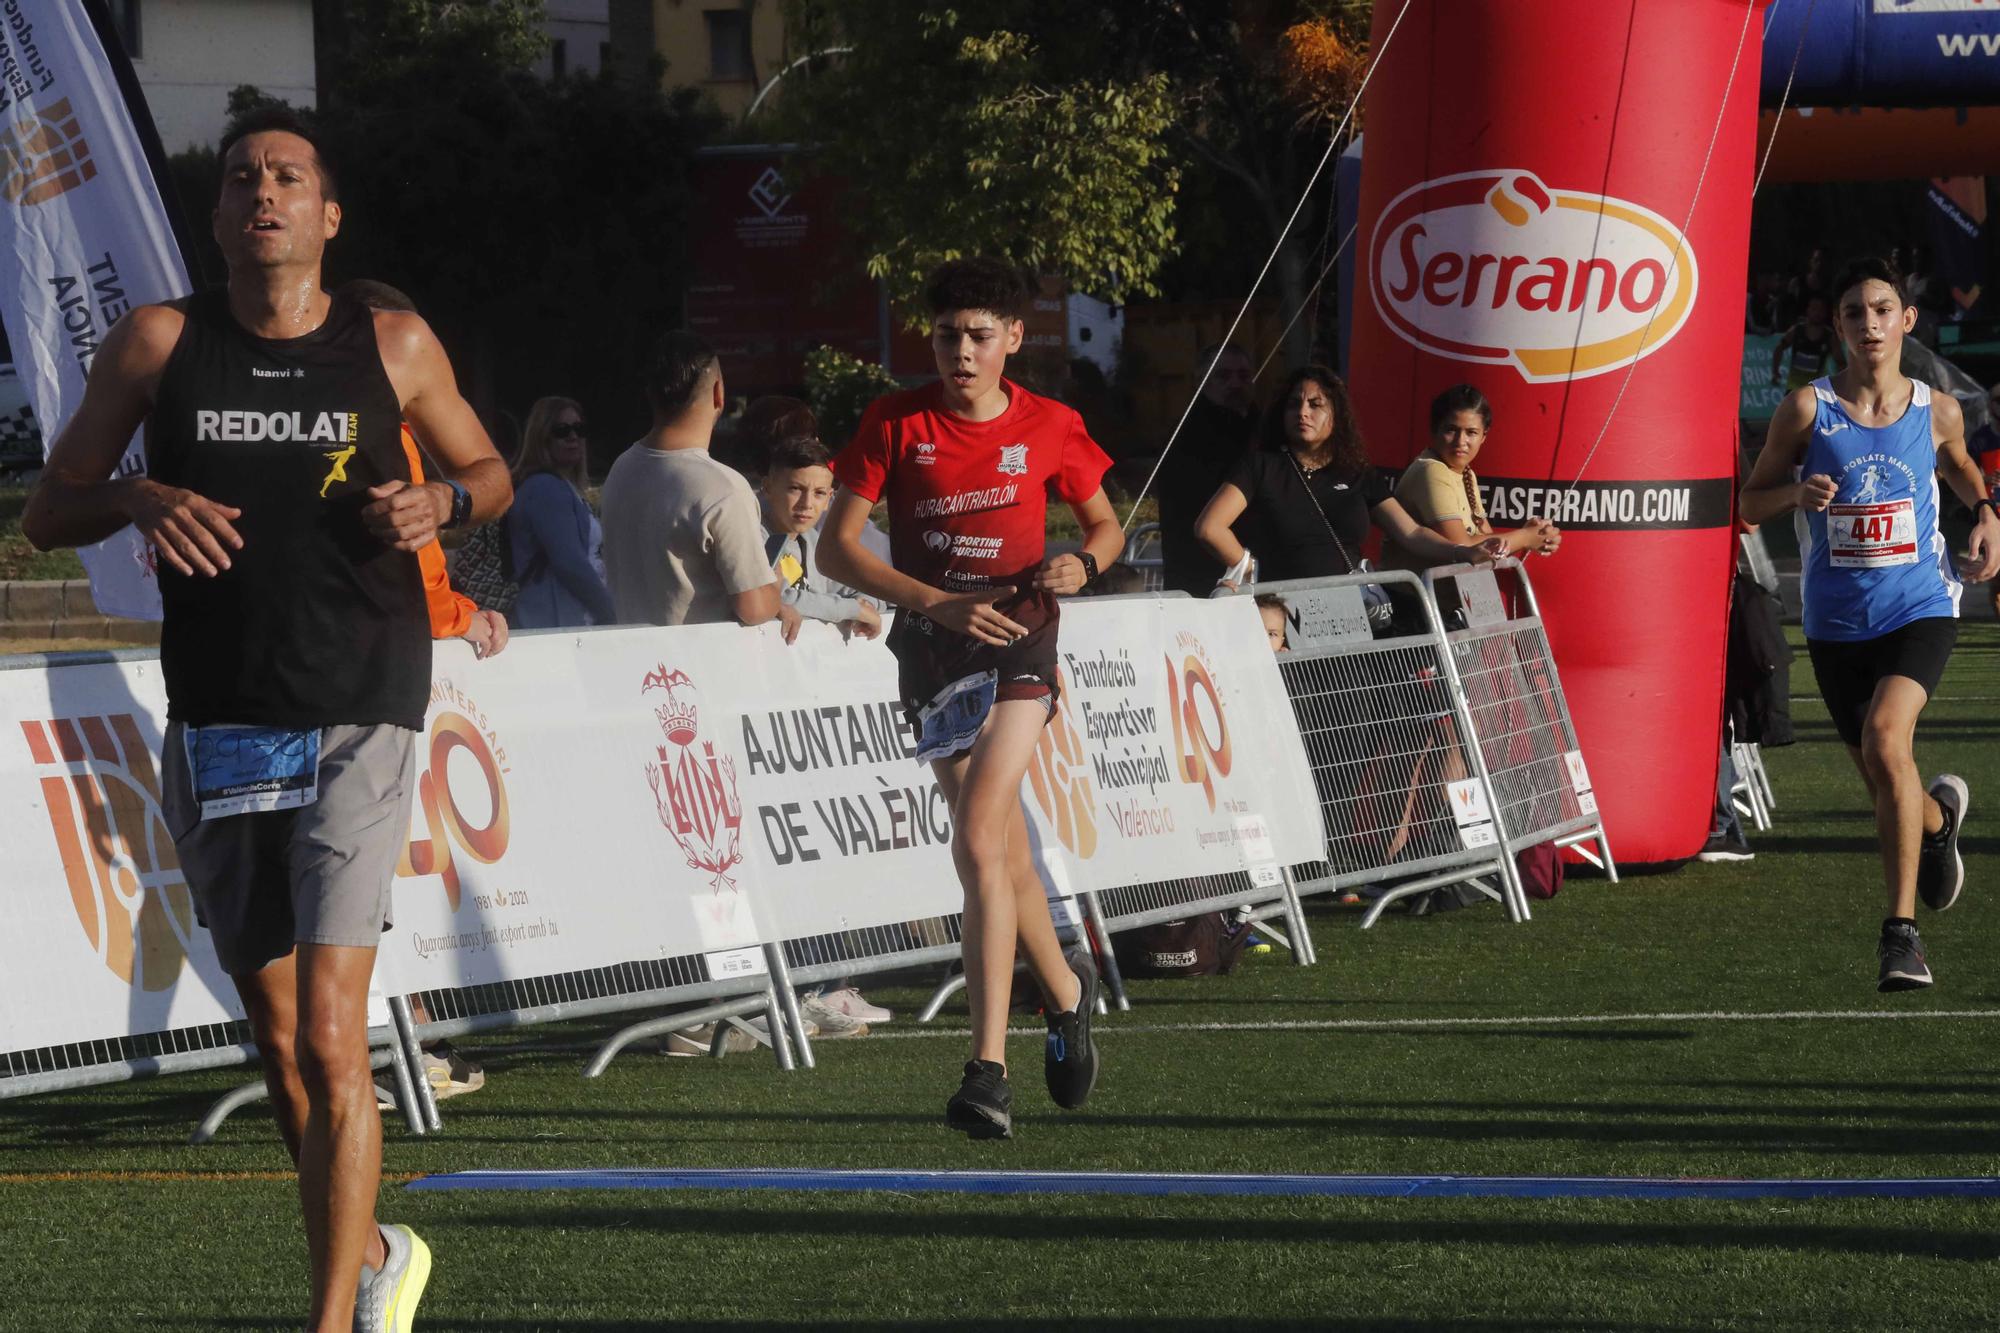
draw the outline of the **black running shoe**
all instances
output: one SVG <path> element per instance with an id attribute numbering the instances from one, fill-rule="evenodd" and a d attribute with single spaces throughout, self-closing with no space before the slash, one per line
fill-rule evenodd
<path id="1" fill-rule="evenodd" d="M 1741 833 L 1732 834 L 1713 832 L 1704 847 L 1697 855 L 1697 860 L 1706 863 L 1747 862 L 1755 859 L 1755 853 Z"/>
<path id="2" fill-rule="evenodd" d="M 949 1127 L 962 1131 L 975 1140 L 1011 1138 L 1011 1089 L 1003 1066 L 995 1062 L 974 1060 L 966 1063 L 963 1082 L 958 1090 L 947 1102 L 946 1117 Z"/>
<path id="3" fill-rule="evenodd" d="M 1965 878 L 1963 861 L 1958 849 L 1959 832 L 1969 805 L 1969 790 L 1962 778 L 1951 774 L 1942 774 L 1933 779 L 1928 790 L 1940 807 L 1945 820 L 1938 834 L 1924 836 L 1920 845 L 1917 886 L 1920 899 L 1932 910 L 1941 911 L 1952 906 L 1962 890 Z"/>
<path id="4" fill-rule="evenodd" d="M 1099 1057 L 1090 1032 L 1099 983 L 1098 972 L 1088 949 L 1078 949 L 1067 955 L 1067 963 L 1080 982 L 1081 996 L 1074 1010 L 1049 1015 L 1045 1054 L 1045 1076 L 1050 1095 L 1057 1105 L 1069 1110 L 1083 1107 L 1093 1088 L 1099 1071 Z"/>
<path id="5" fill-rule="evenodd" d="M 1918 931 L 1914 925 L 1891 921 L 1884 923 L 1878 949 L 1880 961 L 1878 990 L 1884 992 L 1920 989 L 1933 985 L 1933 978 L 1925 960 Z"/>

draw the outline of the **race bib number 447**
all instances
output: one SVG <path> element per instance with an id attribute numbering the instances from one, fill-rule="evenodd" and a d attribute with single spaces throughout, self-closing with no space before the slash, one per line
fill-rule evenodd
<path id="1" fill-rule="evenodd" d="M 1905 498 L 1885 503 L 1855 504 L 1833 504 L 1828 508 L 1827 527 L 1830 564 L 1838 568 L 1879 568 L 1916 563 L 1918 556 L 1913 499 Z"/>

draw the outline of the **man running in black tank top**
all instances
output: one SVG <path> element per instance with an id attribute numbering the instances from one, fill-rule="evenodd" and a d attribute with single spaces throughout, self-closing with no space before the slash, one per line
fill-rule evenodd
<path id="1" fill-rule="evenodd" d="M 132 523 L 156 551 L 164 612 L 161 654 L 169 711 L 161 802 L 189 884 L 250 1017 L 279 1126 L 296 1163 L 312 1267 L 312 1330 L 407 1330 L 431 1260 L 410 1229 L 375 1224 L 381 1138 L 367 1050 L 366 996 L 400 845 L 407 835 L 411 746 L 427 710 L 431 641 L 416 551 L 441 528 L 500 514 L 512 498 L 507 472 L 457 388 L 443 348 L 417 315 L 374 311 L 321 290 L 321 255 L 342 220 L 333 179 L 305 126 L 285 111 L 241 121 L 223 143 L 223 177 L 212 230 L 230 266 L 227 290 L 133 310 L 104 339 L 78 410 L 56 443 L 21 526 L 40 548 L 91 544 Z M 398 422 L 408 422 L 449 479 L 412 486 Z M 140 424 L 147 428 L 148 477 L 107 479 Z"/>

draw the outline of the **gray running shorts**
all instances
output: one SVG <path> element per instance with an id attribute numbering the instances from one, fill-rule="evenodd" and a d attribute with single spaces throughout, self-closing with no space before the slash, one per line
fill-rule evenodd
<path id="1" fill-rule="evenodd" d="M 392 876 L 408 839 L 411 802 L 410 768 L 416 732 L 391 724 L 322 727 L 316 800 L 302 807 L 231 814 L 203 820 L 194 796 L 184 724 L 171 720 L 166 731 L 162 769 L 162 808 L 202 924 L 209 929 L 223 970 L 234 976 L 248 975 L 291 953 L 298 942 L 372 947 L 389 927 Z"/>

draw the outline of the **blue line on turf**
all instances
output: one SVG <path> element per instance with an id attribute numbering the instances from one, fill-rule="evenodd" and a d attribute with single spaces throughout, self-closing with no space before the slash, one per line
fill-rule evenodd
<path id="1" fill-rule="evenodd" d="M 1043 1193 L 1130 1196 L 1297 1197 L 1301 1196 L 1681 1199 L 2000 1198 L 2000 1178 L 1827 1179 L 1755 1179 L 1386 1175 L 1282 1175 L 1003 1171 L 836 1170 L 751 1168 L 703 1169 L 478 1170 L 422 1177 L 407 1185 L 410 1190 L 744 1190 L 933 1192 L 990 1195 Z"/>

